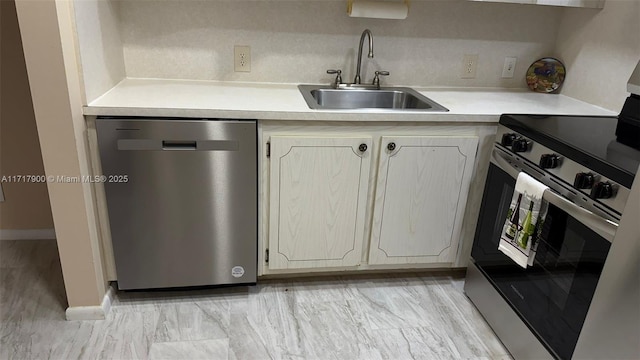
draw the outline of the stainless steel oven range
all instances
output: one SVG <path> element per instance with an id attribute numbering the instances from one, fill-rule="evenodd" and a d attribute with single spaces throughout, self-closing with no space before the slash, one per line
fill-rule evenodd
<path id="1" fill-rule="evenodd" d="M 524 115 L 503 115 L 500 120 L 496 141 L 493 150 L 464 290 L 516 359 L 571 359 L 606 262 L 640 162 L 640 151 L 616 141 L 615 129 L 618 121 L 616 117 L 537 116 Z M 523 171 L 550 188 L 543 197 L 549 204 L 547 216 L 539 232 L 537 252 L 532 266 L 523 269 L 498 249 L 501 231 L 507 218 L 517 176 Z"/>

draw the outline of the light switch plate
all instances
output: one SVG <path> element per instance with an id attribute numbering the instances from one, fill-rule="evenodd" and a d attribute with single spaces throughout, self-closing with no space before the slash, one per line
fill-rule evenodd
<path id="1" fill-rule="evenodd" d="M 517 59 L 516 57 L 505 57 L 504 66 L 503 64 L 502 78 L 513 78 Z"/>
<path id="2" fill-rule="evenodd" d="M 476 73 L 478 58 L 478 54 L 465 54 L 463 58 L 462 68 L 461 73 L 461 78 L 466 79 L 476 78 Z"/>
<path id="3" fill-rule="evenodd" d="M 243 46 L 236 45 L 234 48 L 234 72 L 251 72 L 251 50 L 249 46 Z"/>

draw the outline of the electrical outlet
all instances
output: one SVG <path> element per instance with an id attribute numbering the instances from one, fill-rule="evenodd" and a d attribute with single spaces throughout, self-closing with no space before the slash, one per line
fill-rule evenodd
<path id="1" fill-rule="evenodd" d="M 476 73 L 478 58 L 478 54 L 465 54 L 463 58 L 463 65 L 461 74 L 461 78 L 465 79 L 476 78 Z"/>
<path id="2" fill-rule="evenodd" d="M 516 57 L 505 57 L 502 74 L 502 78 L 513 78 L 517 59 Z"/>
<path id="3" fill-rule="evenodd" d="M 251 72 L 251 50 L 249 46 L 239 46 L 235 45 L 234 48 L 234 72 Z"/>

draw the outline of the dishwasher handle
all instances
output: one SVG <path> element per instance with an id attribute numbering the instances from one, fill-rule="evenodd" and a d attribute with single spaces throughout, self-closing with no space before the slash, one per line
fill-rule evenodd
<path id="1" fill-rule="evenodd" d="M 162 150 L 196 150 L 197 148 L 197 142 L 195 141 L 188 141 L 168 140 L 163 140 L 162 143 Z"/>
<path id="2" fill-rule="evenodd" d="M 123 151 L 239 151 L 239 141 L 233 140 L 170 140 L 148 139 L 117 139 L 117 149 Z"/>

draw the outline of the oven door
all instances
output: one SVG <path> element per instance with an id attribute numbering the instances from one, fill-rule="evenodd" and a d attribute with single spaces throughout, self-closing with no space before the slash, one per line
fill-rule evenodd
<path id="1" fill-rule="evenodd" d="M 574 350 L 617 226 L 614 222 L 576 205 L 562 194 L 571 195 L 571 191 L 515 156 L 496 146 L 492 156 L 472 252 L 474 263 L 547 349 L 557 358 L 570 359 Z M 549 200 L 549 211 L 543 226 L 542 235 L 533 266 L 523 269 L 498 250 L 499 240 L 514 190 L 517 175 L 522 170 L 549 186 L 554 192 L 547 191 L 544 198 Z"/>

